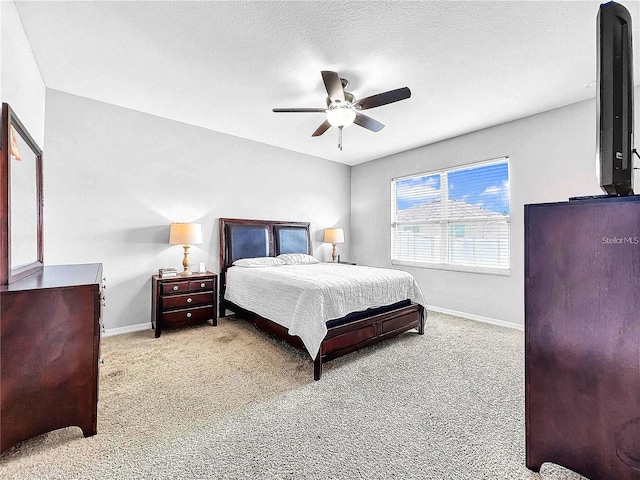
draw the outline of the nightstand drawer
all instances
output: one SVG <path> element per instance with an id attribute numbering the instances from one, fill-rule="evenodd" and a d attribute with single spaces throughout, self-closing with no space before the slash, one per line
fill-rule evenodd
<path id="1" fill-rule="evenodd" d="M 214 286 L 214 280 L 209 279 L 207 280 L 194 280 L 190 282 L 190 291 L 212 291 Z"/>
<path id="2" fill-rule="evenodd" d="M 174 295 L 162 297 L 162 310 L 165 310 L 179 308 L 187 308 L 199 305 L 212 304 L 214 303 L 214 298 L 212 290 L 211 292 L 187 294 L 183 295 Z"/>
<path id="3" fill-rule="evenodd" d="M 190 281 L 172 281 L 170 282 L 162 283 L 161 288 L 161 293 L 166 294 L 186 292 L 190 291 Z"/>
<path id="4" fill-rule="evenodd" d="M 202 320 L 213 318 L 214 313 L 213 305 L 200 307 L 180 310 L 164 313 L 162 315 L 162 320 L 165 325 L 178 326 L 190 324 Z"/>

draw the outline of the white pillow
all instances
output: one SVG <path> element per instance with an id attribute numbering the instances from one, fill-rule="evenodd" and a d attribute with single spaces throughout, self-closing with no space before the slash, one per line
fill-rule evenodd
<path id="1" fill-rule="evenodd" d="M 319 260 L 314 257 L 310 255 L 299 253 L 292 254 L 284 254 L 278 255 L 277 259 L 281 259 L 286 264 L 312 264 L 319 263 Z"/>
<path id="2" fill-rule="evenodd" d="M 253 258 L 247 258 L 239 259 L 233 262 L 233 266 L 250 267 L 264 267 L 285 265 L 284 261 L 278 258 L 274 257 L 255 257 Z"/>

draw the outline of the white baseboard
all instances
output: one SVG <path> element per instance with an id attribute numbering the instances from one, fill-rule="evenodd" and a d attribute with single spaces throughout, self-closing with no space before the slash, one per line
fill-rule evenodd
<path id="1" fill-rule="evenodd" d="M 472 320 L 495 325 L 503 327 L 515 329 L 523 331 L 525 326 L 510 322 L 459 311 L 431 305 L 427 305 L 427 311 L 433 311 L 460 317 Z M 102 336 L 102 337 L 106 337 L 135 332 L 146 330 L 151 328 L 150 322 L 143 323 L 129 326 L 106 329 Z"/>
<path id="2" fill-rule="evenodd" d="M 517 324 L 510 322 L 505 321 L 492 318 L 464 312 L 449 309 L 431 305 L 427 305 L 427 311 L 431 310 L 437 312 L 465 318 L 472 320 L 495 325 L 508 328 L 524 331 L 524 325 Z"/>
<path id="3" fill-rule="evenodd" d="M 106 329 L 102 336 L 102 337 L 106 337 L 135 332 L 151 329 L 151 322 L 146 322 L 144 323 L 122 327 Z"/>

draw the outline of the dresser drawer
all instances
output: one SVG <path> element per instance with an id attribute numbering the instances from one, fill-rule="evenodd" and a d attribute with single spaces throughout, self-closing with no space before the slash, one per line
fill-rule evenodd
<path id="1" fill-rule="evenodd" d="M 173 281 L 171 282 L 162 283 L 161 288 L 161 292 L 163 295 L 170 294 L 175 294 L 183 292 L 190 292 L 190 281 Z"/>
<path id="2" fill-rule="evenodd" d="M 162 320 L 165 325 L 176 326 L 176 327 L 214 318 L 214 308 L 211 306 L 205 306 L 193 308 L 185 309 L 162 313 Z"/>
<path id="3" fill-rule="evenodd" d="M 163 296 L 162 299 L 162 310 L 165 310 L 179 308 L 188 308 L 199 305 L 212 304 L 214 303 L 213 291 L 209 292 L 201 293 L 195 293 L 179 295 Z"/>
<path id="4" fill-rule="evenodd" d="M 207 280 L 192 280 L 190 283 L 190 291 L 212 291 L 214 287 L 214 281 L 212 278 Z"/>

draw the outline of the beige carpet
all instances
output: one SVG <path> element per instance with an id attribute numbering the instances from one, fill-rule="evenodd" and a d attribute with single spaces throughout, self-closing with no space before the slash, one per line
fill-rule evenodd
<path id="1" fill-rule="evenodd" d="M 577 480 L 583 478 L 556 466 L 545 465 L 540 475 L 528 471 L 524 465 L 523 333 L 443 315 L 429 314 L 425 337 L 410 333 L 326 364 L 321 382 L 313 382 L 312 363 L 308 355 L 271 338 L 242 321 L 222 318 L 218 327 L 204 326 L 164 332 L 158 340 L 148 331 L 103 339 L 97 436 L 84 439 L 78 428 L 63 429 L 24 442 L 0 455 L 0 478 L 60 479 L 163 478 L 373 479 L 377 478 Z"/>

